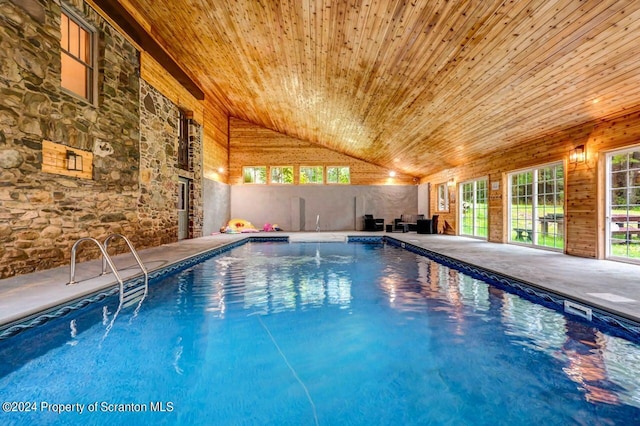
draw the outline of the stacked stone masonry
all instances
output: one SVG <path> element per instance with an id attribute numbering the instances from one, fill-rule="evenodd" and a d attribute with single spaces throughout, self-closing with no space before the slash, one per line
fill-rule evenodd
<path id="1" fill-rule="evenodd" d="M 114 231 L 128 236 L 137 248 L 150 247 L 177 240 L 177 178 L 178 108 L 141 79 L 139 52 L 120 34 L 82 0 L 65 2 L 97 30 L 98 41 L 98 90 L 96 102 L 91 103 L 67 92 L 60 87 L 60 4 L 45 0 L 0 0 L 0 278 L 68 264 L 71 245 L 81 237 L 92 237 L 101 240 Z M 75 148 L 93 152 L 93 179 L 80 179 L 41 172 L 43 139 Z M 192 181 L 192 198 L 201 198 L 200 158 L 192 161 L 199 169 L 185 172 Z M 191 236 L 198 236 L 202 226 L 202 210 L 195 209 L 192 215 Z M 193 156 L 201 156 L 202 144 L 200 127 L 194 123 Z M 97 249 L 87 244 L 77 253 L 80 260 L 98 257 Z M 112 250 L 116 252 L 125 250 L 122 244 L 114 244 Z"/>

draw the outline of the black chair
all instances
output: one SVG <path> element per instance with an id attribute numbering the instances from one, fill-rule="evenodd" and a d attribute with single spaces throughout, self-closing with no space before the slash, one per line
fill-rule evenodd
<path id="1" fill-rule="evenodd" d="M 430 219 L 421 219 L 417 221 L 416 230 L 417 234 L 432 234 L 432 220 Z"/>
<path id="2" fill-rule="evenodd" d="M 438 234 L 438 215 L 433 215 L 431 219 L 418 219 L 416 227 L 416 232 L 419 234 Z"/>
<path id="3" fill-rule="evenodd" d="M 417 222 L 421 220 L 424 220 L 424 214 L 413 215 L 413 222 L 409 224 L 409 231 L 416 231 L 417 233 Z"/>
<path id="4" fill-rule="evenodd" d="M 373 215 L 365 214 L 364 217 L 364 231 L 384 231 L 384 218 L 374 218 Z"/>
<path id="5" fill-rule="evenodd" d="M 403 223 L 401 218 L 396 218 L 395 220 L 394 218 L 393 231 L 396 232 L 408 232 L 409 228 L 408 224 Z"/>

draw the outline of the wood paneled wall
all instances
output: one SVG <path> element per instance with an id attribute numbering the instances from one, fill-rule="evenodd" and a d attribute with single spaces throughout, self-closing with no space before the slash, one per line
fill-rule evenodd
<path id="1" fill-rule="evenodd" d="M 204 124 L 203 169 L 204 177 L 208 179 L 223 183 L 229 183 L 229 121 L 228 113 L 224 106 L 214 98 L 207 94 L 204 103 Z"/>
<path id="2" fill-rule="evenodd" d="M 298 183 L 298 174 L 299 166 L 350 166 L 351 185 L 382 185 L 389 184 L 410 185 L 417 184 L 417 178 L 399 173 L 393 178 L 388 177 L 390 170 L 334 151 L 315 144 L 282 134 L 236 118 L 230 118 L 230 135 L 229 150 L 230 148 L 229 179 L 229 184 L 242 184 L 242 166 L 294 166 L 295 185 Z"/>
<path id="3" fill-rule="evenodd" d="M 514 171 L 560 161 L 565 164 L 565 189 L 566 253 L 583 257 L 602 258 L 604 254 L 604 228 L 605 200 L 604 181 L 605 169 L 604 154 L 608 151 L 640 144 L 640 105 L 627 113 L 597 120 L 556 133 L 525 142 L 514 148 L 489 156 L 473 163 L 421 178 L 421 183 L 431 183 L 430 199 L 431 214 L 440 214 L 440 231 L 453 234 L 458 232 L 457 222 L 459 205 L 458 186 L 460 182 L 485 177 L 489 177 L 489 242 L 507 242 L 507 184 L 507 174 Z M 450 188 L 450 195 L 455 194 L 455 201 L 450 202 L 450 212 L 436 212 L 437 201 L 436 184 L 455 180 L 455 185 Z M 585 163 L 573 164 L 568 163 L 569 150 L 583 143 L 586 147 L 587 159 Z M 500 190 L 491 190 L 491 182 L 499 182 Z"/>

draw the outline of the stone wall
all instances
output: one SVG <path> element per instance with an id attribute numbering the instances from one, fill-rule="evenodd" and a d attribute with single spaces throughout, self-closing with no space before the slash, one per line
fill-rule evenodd
<path id="1" fill-rule="evenodd" d="M 178 218 L 176 204 L 178 197 L 178 176 L 191 180 L 190 195 L 189 238 L 202 236 L 203 219 L 202 196 L 202 136 L 201 125 L 192 120 L 189 125 L 191 166 L 189 170 L 180 170 L 177 165 L 180 108 L 146 82 L 140 79 L 141 132 L 140 145 L 140 195 L 138 206 L 140 216 L 141 236 L 148 245 L 158 245 L 177 240 L 178 230 Z"/>
<path id="2" fill-rule="evenodd" d="M 137 51 L 90 8 L 80 2 L 73 2 L 79 13 L 99 31 L 99 89 L 97 106 L 63 91 L 60 86 L 60 6 L 52 1 L 0 1 L 0 276 L 4 277 L 68 263 L 70 245 L 79 238 L 88 236 L 102 238 L 112 232 L 132 233 L 137 213 L 139 143 L 138 78 L 139 64 Z M 43 139 L 95 153 L 93 181 L 41 172 Z M 98 252 L 87 245 L 78 258 L 94 257 Z"/>
<path id="3" fill-rule="evenodd" d="M 141 108 L 140 169 L 140 195 L 138 201 L 138 208 L 142 235 L 145 240 L 155 239 L 160 244 L 176 241 L 178 220 L 176 209 L 165 209 L 177 200 L 178 184 L 175 166 L 177 155 L 177 144 L 179 132 L 179 111 L 177 107 L 147 83 L 141 80 L 140 89 Z"/>
<path id="4" fill-rule="evenodd" d="M 60 4 L 46 0 L 0 0 L 0 278 L 63 265 L 69 262 L 71 245 L 81 237 L 92 237 L 102 240 L 111 233 L 118 232 L 128 236 L 138 249 L 176 240 L 177 160 L 178 126 L 177 107 L 156 93 L 149 96 L 149 107 L 144 102 L 153 89 L 141 80 L 139 54 L 133 46 L 82 0 L 65 2 L 96 29 L 98 38 L 98 90 L 96 103 L 90 103 L 66 92 L 60 88 Z M 41 172 L 43 139 L 93 153 L 93 179 L 83 179 Z M 197 207 L 191 220 L 192 236 L 200 236 L 202 227 L 201 128 L 193 123 L 193 171 L 180 172 L 193 181 L 192 204 Z M 98 250 L 87 243 L 78 253 L 78 260 L 98 257 Z M 113 244 L 113 250 L 121 250 L 123 245 Z"/>
<path id="5" fill-rule="evenodd" d="M 203 166 L 203 126 L 195 121 L 191 119 L 189 132 L 190 142 L 190 148 L 191 168 L 188 173 L 178 169 L 178 174 L 191 180 L 189 223 L 189 239 L 203 236 L 204 218 L 204 189 Z"/>

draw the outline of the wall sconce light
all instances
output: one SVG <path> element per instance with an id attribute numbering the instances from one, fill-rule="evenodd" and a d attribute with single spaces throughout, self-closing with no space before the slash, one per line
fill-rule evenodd
<path id="1" fill-rule="evenodd" d="M 585 162 L 586 158 L 586 154 L 585 147 L 584 145 L 579 145 L 570 151 L 569 160 L 570 164 L 575 164 Z"/>
<path id="2" fill-rule="evenodd" d="M 396 172 L 394 171 L 390 171 L 389 174 L 390 178 L 391 176 L 392 178 L 396 176 Z"/>
<path id="3" fill-rule="evenodd" d="M 455 180 L 454 178 L 450 178 L 447 183 L 448 183 L 449 188 L 450 187 L 455 187 Z"/>
<path id="4" fill-rule="evenodd" d="M 67 150 L 66 153 L 67 166 L 67 170 L 72 171 L 83 171 L 83 157 L 70 150 Z"/>

